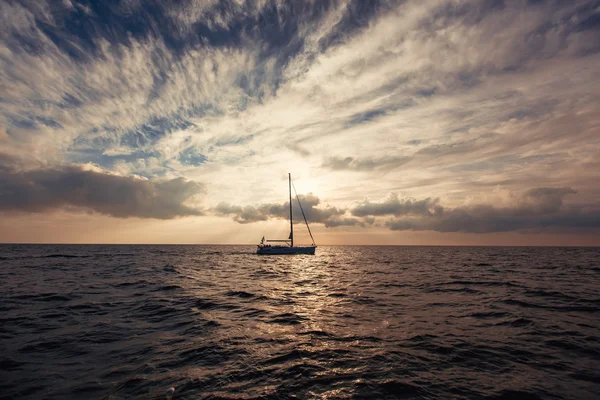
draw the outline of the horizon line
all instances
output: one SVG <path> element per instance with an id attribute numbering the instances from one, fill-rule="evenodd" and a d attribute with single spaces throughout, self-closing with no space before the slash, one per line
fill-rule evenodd
<path id="1" fill-rule="evenodd" d="M 534 247 L 563 248 L 565 247 L 576 248 L 600 248 L 600 245 L 496 245 L 492 244 L 488 245 L 450 244 L 324 244 L 315 246 L 318 247 L 406 247 L 523 247 L 521 248 Z M 256 244 L 250 244 L 238 243 L 234 244 L 218 243 L 65 243 L 43 242 L 0 242 L 0 246 L 9 245 L 36 245 L 79 246 L 92 246 L 96 245 L 117 246 L 256 246 Z"/>

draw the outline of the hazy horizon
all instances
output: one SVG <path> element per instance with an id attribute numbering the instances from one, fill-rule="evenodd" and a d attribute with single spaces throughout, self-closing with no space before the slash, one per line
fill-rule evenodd
<path id="1" fill-rule="evenodd" d="M 0 245 L 19 245 L 62 246 L 141 246 L 256 246 L 256 243 L 132 243 L 77 243 L 37 242 L 2 242 Z M 395 244 L 390 245 L 388 244 L 324 244 L 317 246 L 332 247 L 342 247 L 346 246 L 353 247 L 439 247 L 527 247 L 554 247 L 593 248 L 600 247 L 596 245 L 492 245 L 465 245 L 427 244 L 423 245 L 415 244 L 411 245 Z"/>
<path id="2" fill-rule="evenodd" d="M 127 0 L 112 2 L 17 0 L 0 6 L 0 243 L 128 243 L 161 244 L 199 242 L 205 244 L 258 243 L 261 237 L 288 238 L 288 174 L 290 172 L 318 245 L 467 245 L 600 246 L 600 27 L 597 1 L 376 0 L 372 1 L 194 0 L 175 3 Z"/>

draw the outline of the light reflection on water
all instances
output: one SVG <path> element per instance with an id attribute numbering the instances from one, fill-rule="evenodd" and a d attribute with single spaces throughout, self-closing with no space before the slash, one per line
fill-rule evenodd
<path id="1" fill-rule="evenodd" d="M 0 388 L 4 396 L 23 398 L 132 398 L 159 395 L 172 385 L 177 388 L 177 398 L 316 398 L 501 398 L 520 397 L 592 398 L 599 390 L 595 367 L 600 359 L 598 314 L 600 307 L 597 291 L 600 281 L 598 249 L 346 247 L 319 247 L 315 256 L 256 256 L 251 246 L 0 246 L 4 266 L 0 271 L 3 293 L 1 334 L 3 350 Z"/>

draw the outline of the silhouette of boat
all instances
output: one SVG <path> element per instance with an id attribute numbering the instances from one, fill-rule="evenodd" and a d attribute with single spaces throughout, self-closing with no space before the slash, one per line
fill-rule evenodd
<path id="1" fill-rule="evenodd" d="M 296 192 L 296 197 L 313 245 L 307 246 L 294 246 L 294 239 L 293 218 L 292 209 L 292 186 L 291 173 L 288 174 L 289 182 L 289 206 L 290 234 L 288 239 L 277 239 L 267 240 L 263 237 L 260 243 L 257 247 L 257 254 L 264 255 L 275 255 L 298 254 L 307 254 L 314 255 L 317 246 L 315 245 L 313 237 L 299 198 Z M 272 242 L 281 243 L 286 243 L 283 245 L 271 245 Z"/>

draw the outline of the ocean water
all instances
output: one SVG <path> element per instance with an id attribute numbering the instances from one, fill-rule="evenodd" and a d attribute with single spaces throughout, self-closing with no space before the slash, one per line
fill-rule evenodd
<path id="1" fill-rule="evenodd" d="M 254 246 L 108 246 L 2 245 L 0 249 L 0 399 L 164 399 L 167 389 L 175 387 L 175 399 L 260 399 L 315 398 L 338 399 L 600 399 L 600 248 L 417 247 L 318 247 L 316 256 L 256 256 Z"/>

